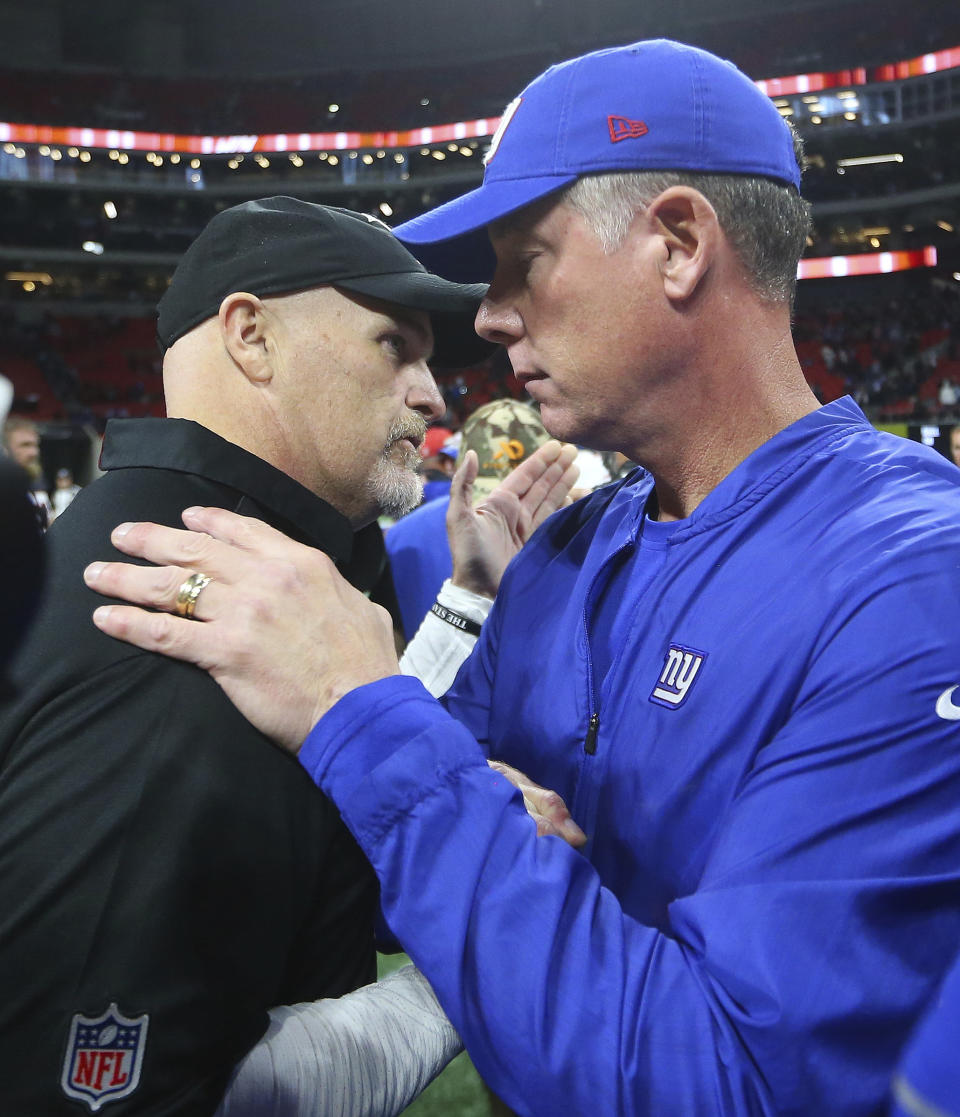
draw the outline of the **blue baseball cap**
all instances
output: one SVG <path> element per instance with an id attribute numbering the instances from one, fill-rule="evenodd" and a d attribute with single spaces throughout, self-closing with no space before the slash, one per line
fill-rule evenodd
<path id="1" fill-rule="evenodd" d="M 800 178 L 791 131 L 770 99 L 732 63 L 698 48 L 662 38 L 596 51 L 553 66 L 527 86 L 506 109 L 487 154 L 482 186 L 394 229 L 395 234 L 409 244 L 429 244 L 458 237 L 485 226 L 589 174 L 660 170 L 758 175 L 799 188 Z"/>

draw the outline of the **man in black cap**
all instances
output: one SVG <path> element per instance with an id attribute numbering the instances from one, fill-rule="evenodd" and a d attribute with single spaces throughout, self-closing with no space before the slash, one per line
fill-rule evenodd
<path id="1" fill-rule="evenodd" d="M 453 366 L 478 353 L 471 325 L 485 287 L 454 285 L 427 272 L 379 222 L 351 212 L 281 197 L 240 204 L 217 215 L 185 254 L 158 309 L 168 418 L 110 422 L 100 461 L 107 474 L 82 492 L 49 534 L 50 593 L 9 672 L 16 694 L 0 708 L 0 1076 L 4 1113 L 55 1115 L 110 1104 L 112 1114 L 212 1114 L 232 1068 L 264 1031 L 270 1006 L 342 995 L 374 978 L 375 876 L 334 809 L 291 758 L 267 744 L 205 673 L 106 638 L 88 620 L 97 598 L 81 584 L 84 564 L 110 554 L 110 531 L 122 520 L 148 518 L 174 526 L 189 505 L 208 504 L 249 513 L 329 555 L 354 585 L 368 586 L 379 554 L 378 513 L 401 515 L 421 499 L 418 444 L 444 404 L 427 364 L 436 339 L 436 359 Z M 190 617 L 205 583 L 194 577 L 181 586 L 178 611 Z"/>

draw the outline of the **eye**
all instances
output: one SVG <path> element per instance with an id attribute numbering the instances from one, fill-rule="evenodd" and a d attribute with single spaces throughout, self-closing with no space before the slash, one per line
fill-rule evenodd
<path id="1" fill-rule="evenodd" d="M 406 358 L 407 350 L 407 340 L 403 334 L 398 332 L 390 332 L 381 336 L 381 344 L 385 346 L 392 356 L 401 361 Z"/>

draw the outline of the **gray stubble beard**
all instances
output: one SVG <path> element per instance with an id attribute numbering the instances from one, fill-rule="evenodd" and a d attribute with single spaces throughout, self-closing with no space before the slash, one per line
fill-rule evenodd
<path id="1" fill-rule="evenodd" d="M 405 438 L 414 438 L 418 443 L 422 441 L 426 428 L 425 420 L 415 412 L 406 418 L 396 420 L 392 426 L 380 460 L 369 481 L 370 495 L 383 515 L 396 519 L 401 518 L 420 504 L 423 494 L 423 480 L 419 472 L 421 460 L 416 449 L 403 447 L 404 463 L 398 465 L 391 455 L 398 452 L 393 448 Z"/>

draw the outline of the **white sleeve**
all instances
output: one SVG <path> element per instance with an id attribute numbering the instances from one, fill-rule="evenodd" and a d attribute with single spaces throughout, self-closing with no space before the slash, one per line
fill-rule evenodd
<path id="1" fill-rule="evenodd" d="M 400 659 L 401 673 L 417 677 L 434 697 L 441 697 L 451 685 L 461 665 L 473 649 L 477 638 L 442 620 L 432 613 L 428 613 Z M 494 603 L 491 599 L 454 585 L 447 579 L 439 591 L 437 602 L 449 610 L 481 626 Z"/>
<path id="2" fill-rule="evenodd" d="M 390 1117 L 401 1112 L 463 1047 L 458 1036 L 440 1007 L 426 979 L 410 964 L 376 983 L 339 998 L 271 1009 L 269 1027 L 260 1041 L 237 1066 L 215 1117 Z"/>

